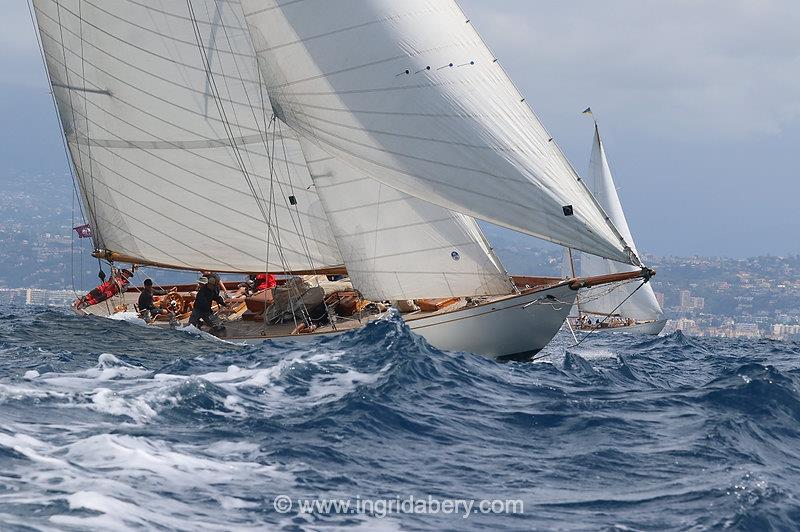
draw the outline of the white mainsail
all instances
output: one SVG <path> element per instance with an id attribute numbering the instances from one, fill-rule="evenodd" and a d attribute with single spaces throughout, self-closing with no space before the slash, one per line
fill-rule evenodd
<path id="1" fill-rule="evenodd" d="M 129 0 L 33 0 L 45 58 L 63 126 L 98 247 L 152 262 L 184 268 L 251 272 L 268 270 L 307 269 L 339 265 L 342 261 L 296 140 L 285 140 L 269 121 L 273 113 L 262 87 L 251 42 L 240 5 L 236 2 L 168 0 L 149 2 Z M 267 254 L 267 217 L 272 220 L 271 246 Z"/>
<path id="2" fill-rule="evenodd" d="M 639 321 L 650 321 L 660 319 L 662 312 L 651 286 L 648 282 L 632 295 L 639 283 L 629 283 L 610 291 L 604 287 L 589 289 L 587 293 L 581 297 L 580 308 L 582 312 L 604 315 L 614 312 L 620 316 L 633 318 Z M 592 192 L 636 254 L 635 245 L 620 202 L 597 125 L 595 123 L 595 136 L 590 160 L 589 181 Z M 593 276 L 635 271 L 635 267 L 588 254 L 581 253 L 581 276 Z M 621 307 L 613 311 L 621 303 Z"/>
<path id="3" fill-rule="evenodd" d="M 396 189 L 441 206 L 561 244 L 620 261 L 639 263 L 619 234 L 454 1 L 450 0 L 389 0 L 280 2 L 276 0 L 246 0 L 242 1 L 262 73 L 276 113 L 300 134 L 310 139 L 339 160 Z"/>
<path id="4" fill-rule="evenodd" d="M 321 199 L 352 283 L 367 300 L 386 300 L 510 294 L 514 288 L 507 274 L 487 244 L 477 223 L 471 218 L 410 196 L 374 180 L 330 155 L 309 141 L 301 139 L 301 143 L 317 192 Z"/>

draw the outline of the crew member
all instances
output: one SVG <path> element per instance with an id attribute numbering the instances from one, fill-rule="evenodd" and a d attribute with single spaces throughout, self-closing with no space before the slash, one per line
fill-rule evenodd
<path id="1" fill-rule="evenodd" d="M 258 273 L 255 278 L 255 289 L 257 292 L 260 291 L 273 288 L 278 285 L 274 275 L 267 273 Z"/>
<path id="2" fill-rule="evenodd" d="M 214 318 L 213 312 L 211 307 L 213 302 L 217 302 L 220 306 L 225 306 L 225 301 L 213 287 L 209 286 L 209 279 L 204 276 L 198 279 L 198 288 L 192 313 L 189 319 L 189 324 L 193 325 L 199 329 L 203 323 L 209 327 L 212 333 L 221 333 L 225 331 L 225 327 L 217 322 Z"/>
<path id="3" fill-rule="evenodd" d="M 104 301 L 119 293 L 123 293 L 125 289 L 130 282 L 129 279 L 134 275 L 131 271 L 126 269 L 118 270 L 112 269 L 112 275 L 111 279 L 96 287 L 85 295 L 75 300 L 72 305 L 75 310 L 81 311 L 85 308 Z"/>
<path id="4" fill-rule="evenodd" d="M 148 324 L 154 321 L 158 315 L 170 315 L 170 322 L 174 321 L 174 313 L 165 309 L 161 308 L 155 304 L 154 295 L 163 295 L 167 293 L 165 290 L 155 290 L 153 287 L 153 281 L 149 278 L 144 280 L 143 288 L 138 300 L 138 307 L 140 315 Z"/>

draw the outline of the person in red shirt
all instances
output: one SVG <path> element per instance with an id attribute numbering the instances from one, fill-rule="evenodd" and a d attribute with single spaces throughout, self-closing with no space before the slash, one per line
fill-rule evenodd
<path id="1" fill-rule="evenodd" d="M 256 275 L 255 282 L 255 291 L 262 291 L 268 289 L 274 288 L 277 284 L 275 277 L 271 274 L 267 273 L 260 273 Z"/>
<path id="2" fill-rule="evenodd" d="M 88 307 L 104 301 L 119 293 L 122 293 L 130 282 L 129 280 L 133 275 L 132 271 L 125 269 L 114 271 L 111 279 L 96 287 L 85 295 L 77 299 L 73 303 L 73 308 L 79 312 Z"/>

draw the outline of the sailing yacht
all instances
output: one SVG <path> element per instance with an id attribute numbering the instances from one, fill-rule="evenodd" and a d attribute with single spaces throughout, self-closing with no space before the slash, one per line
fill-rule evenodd
<path id="1" fill-rule="evenodd" d="M 590 288 L 576 300 L 575 309 L 578 315 L 568 318 L 569 325 L 574 329 L 588 331 L 592 330 L 640 334 L 657 335 L 663 330 L 667 320 L 663 318 L 663 312 L 649 283 L 642 285 L 630 283 L 610 290 L 604 287 Z M 589 180 L 592 192 L 595 197 L 634 251 L 638 254 L 620 201 L 596 120 L 595 121 L 593 145 L 589 167 Z M 582 276 L 594 276 L 636 271 L 632 266 L 581 252 L 580 261 L 580 272 Z M 569 252 L 570 266 L 573 272 L 572 256 Z M 587 109 L 584 114 L 591 114 L 591 110 Z"/>
<path id="2" fill-rule="evenodd" d="M 655 272 L 643 266 L 631 244 L 587 188 L 457 4 L 451 0 L 364 0 L 355 2 L 250 0 L 226 2 L 211 0 L 166 0 L 156 3 L 129 0 L 32 0 L 43 56 L 97 260 L 113 265 L 249 274 L 265 272 L 277 273 L 292 315 L 283 321 L 272 312 L 280 290 L 251 297 L 226 321 L 227 338 L 302 340 L 343 333 L 385 315 L 385 303 L 396 303 L 409 327 L 437 347 L 507 358 L 527 358 L 547 345 L 567 317 L 578 290 L 636 279 L 645 284 Z M 631 266 L 630 271 L 571 279 L 509 276 L 476 222 L 476 218 Z M 129 288 L 111 301 L 89 307 L 88 312 L 103 315 L 132 306 L 139 289 Z M 193 303 L 193 287 L 180 287 L 166 299 L 184 322 Z M 325 319 L 312 324 L 306 304 L 322 289 Z M 343 283 L 327 282 L 326 275 L 347 276 Z M 338 304 L 346 297 L 357 299 L 351 306 Z M 296 282 L 304 274 L 313 281 Z"/>

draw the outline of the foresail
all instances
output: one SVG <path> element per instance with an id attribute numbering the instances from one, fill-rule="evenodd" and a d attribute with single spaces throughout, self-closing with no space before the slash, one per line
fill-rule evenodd
<path id="1" fill-rule="evenodd" d="M 365 0 L 361 2 L 244 0 L 243 5 L 256 49 L 262 74 L 279 117 L 343 162 L 396 189 L 447 208 L 567 246 L 622 261 L 638 263 L 581 180 L 453 0 Z"/>
<path id="2" fill-rule="evenodd" d="M 628 299 L 628 297 L 639 284 L 635 283 L 619 287 L 609 292 L 607 287 L 600 287 L 589 290 L 581 299 L 581 311 L 607 315 L 621 304 L 620 308 L 614 313 L 644 321 L 657 319 L 663 314 L 649 282 Z M 620 201 L 598 129 L 595 126 L 595 136 L 590 160 L 589 183 L 595 196 L 634 251 L 636 250 Z M 581 257 L 581 275 L 586 276 L 604 275 L 639 270 L 632 266 L 583 253 Z"/>
<path id="3" fill-rule="evenodd" d="M 509 294 L 514 290 L 510 279 L 487 245 L 475 220 L 407 195 L 370 178 L 359 171 L 339 161 L 308 141 L 301 139 L 301 144 L 318 193 L 321 199 L 352 282 L 366 299 L 385 300 Z"/>
<path id="4" fill-rule="evenodd" d="M 262 87 L 250 38 L 239 3 L 210 0 L 164 0 L 157 2 L 121 0 L 33 0 L 47 65 L 60 115 L 98 245 L 110 251 L 161 264 L 194 269 L 247 272 L 292 269 L 306 270 L 342 264 L 296 140 L 288 138 L 271 123 L 272 110 Z M 269 252 L 267 219 L 271 220 Z"/>

